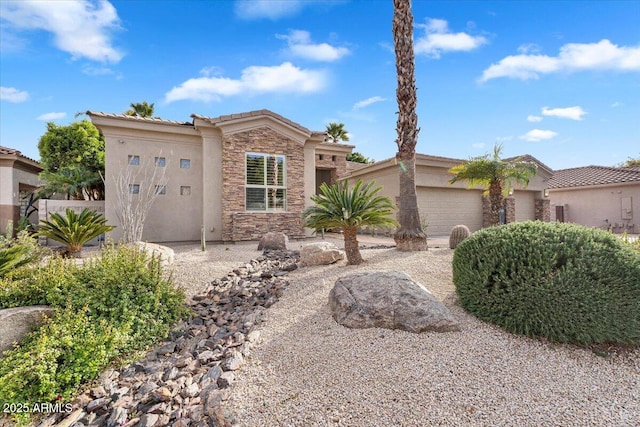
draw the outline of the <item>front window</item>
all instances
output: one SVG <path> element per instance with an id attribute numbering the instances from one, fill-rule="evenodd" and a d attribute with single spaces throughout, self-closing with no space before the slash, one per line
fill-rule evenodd
<path id="1" fill-rule="evenodd" d="M 273 155 L 257 153 L 247 153 L 245 158 L 246 170 L 246 184 L 245 188 L 246 204 L 247 211 L 284 211 L 286 208 L 286 180 L 285 155 Z"/>

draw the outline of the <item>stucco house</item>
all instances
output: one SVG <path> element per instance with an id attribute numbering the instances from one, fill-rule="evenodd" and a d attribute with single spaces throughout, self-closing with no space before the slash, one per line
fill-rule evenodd
<path id="1" fill-rule="evenodd" d="M 630 233 L 640 233 L 640 167 L 620 167 L 586 166 L 555 171 L 553 176 L 549 183 L 549 191 L 551 202 L 551 217 L 552 221 L 572 222 L 592 227 L 607 229 L 617 233 L 626 231 Z"/>
<path id="2" fill-rule="evenodd" d="M 473 232 L 488 224 L 488 201 L 483 196 L 483 189 L 477 187 L 469 189 L 465 183 L 460 182 L 453 184 L 448 183 L 452 176 L 447 171 L 464 160 L 421 154 L 416 154 L 416 189 L 421 220 L 428 223 L 428 235 L 448 235 L 452 227 L 459 224 L 464 224 Z M 516 187 L 511 195 L 506 200 L 506 222 L 522 221 L 539 219 L 549 222 L 549 199 L 545 196 L 548 182 L 552 175 L 552 169 L 530 155 L 520 156 L 521 160 L 535 162 L 539 171 L 526 188 Z M 394 157 L 352 171 L 348 179 L 351 184 L 361 178 L 365 183 L 374 180 L 377 186 L 383 187 L 379 194 L 388 196 L 398 203 L 399 193 L 399 166 Z"/>
<path id="3" fill-rule="evenodd" d="M 257 240 L 268 231 L 282 231 L 292 238 L 302 238 L 310 233 L 302 227 L 301 212 L 312 203 L 310 199 L 320 182 L 332 183 L 347 174 L 346 156 L 354 147 L 346 144 L 324 143 L 325 132 L 312 131 L 269 110 L 260 110 L 211 118 L 193 113 L 189 122 L 182 122 L 89 111 L 87 115 L 105 137 L 105 213 L 109 224 L 119 226 L 116 210 L 117 187 L 114 179 L 127 170 L 134 173 L 148 163 L 165 169 L 165 184 L 142 182 L 142 175 L 138 174 L 140 182 L 132 182 L 128 188 L 134 195 L 142 190 L 141 185 L 154 185 L 158 195 L 146 220 L 143 237 L 146 241 L 163 242 L 200 240 L 203 228 L 206 241 L 228 241 Z M 123 234 L 118 226 L 111 235 L 116 241 Z"/>
<path id="4" fill-rule="evenodd" d="M 9 220 L 13 221 L 14 228 L 24 212 L 23 205 L 28 199 L 27 195 L 38 187 L 39 183 L 38 175 L 44 168 L 36 161 L 25 156 L 18 150 L 0 146 L 0 233 L 6 232 L 6 227 Z M 37 215 L 33 215 L 32 222 L 37 223 Z"/>

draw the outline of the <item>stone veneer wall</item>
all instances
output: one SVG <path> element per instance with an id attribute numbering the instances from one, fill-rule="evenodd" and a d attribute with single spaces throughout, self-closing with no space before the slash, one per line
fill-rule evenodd
<path id="1" fill-rule="evenodd" d="M 338 154 L 330 154 L 316 153 L 315 158 L 316 169 L 325 169 L 331 170 L 331 184 L 333 184 L 339 179 L 347 175 L 347 165 L 346 154 L 342 155 Z M 324 156 L 321 161 L 320 156 Z M 335 156 L 335 161 L 331 159 Z"/>
<path id="2" fill-rule="evenodd" d="M 536 199 L 535 202 L 535 219 L 546 222 L 551 222 L 550 199 Z"/>
<path id="3" fill-rule="evenodd" d="M 282 231 L 290 237 L 304 236 L 304 231 L 302 225 L 301 214 L 304 209 L 304 148 L 302 143 L 292 140 L 268 127 L 262 127 L 225 136 L 222 140 L 222 172 L 223 180 L 221 200 L 222 208 L 222 241 L 256 240 L 268 231 Z M 287 212 L 249 212 L 245 210 L 245 152 L 265 153 L 275 155 L 286 155 Z"/>
<path id="4" fill-rule="evenodd" d="M 504 206 L 506 213 L 506 223 L 513 223 L 516 219 L 515 215 L 516 209 L 515 202 L 515 198 L 510 196 L 504 199 Z M 482 200 L 483 208 L 483 228 L 491 226 L 491 214 L 489 198 L 488 196 L 483 196 Z"/>

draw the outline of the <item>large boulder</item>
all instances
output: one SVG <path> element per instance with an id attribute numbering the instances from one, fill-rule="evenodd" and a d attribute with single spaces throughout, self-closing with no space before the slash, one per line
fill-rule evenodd
<path id="1" fill-rule="evenodd" d="M 441 332 L 455 331 L 460 329 L 459 324 L 450 311 L 423 286 L 412 280 L 406 273 L 391 271 L 373 272 L 355 273 L 338 279 L 329 296 L 329 304 L 333 317 L 339 324 L 352 328 L 366 328 L 377 327 L 391 329 L 398 329 L 417 333 L 430 331 Z"/>
<path id="2" fill-rule="evenodd" d="M 261 238 L 258 246 L 258 250 L 288 250 L 288 237 L 285 233 L 279 232 L 269 232 Z"/>
<path id="3" fill-rule="evenodd" d="M 53 308 L 46 306 L 41 305 L 37 306 L 30 306 L 5 309 L 0 310 L 0 358 L 3 352 L 12 348 L 14 342 L 20 342 L 26 334 L 42 325 L 44 318 L 53 316 Z"/>
<path id="4" fill-rule="evenodd" d="M 344 251 L 339 250 L 334 244 L 327 242 L 314 242 L 302 246 L 300 252 L 300 265 L 303 266 L 328 265 L 344 259 L 345 255 Z"/>
<path id="5" fill-rule="evenodd" d="M 175 254 L 173 249 L 166 246 L 161 245 L 157 244 L 139 241 L 132 244 L 137 247 L 142 251 L 146 252 L 149 257 L 154 257 L 158 258 L 163 266 L 167 266 L 172 264 L 174 262 Z"/>

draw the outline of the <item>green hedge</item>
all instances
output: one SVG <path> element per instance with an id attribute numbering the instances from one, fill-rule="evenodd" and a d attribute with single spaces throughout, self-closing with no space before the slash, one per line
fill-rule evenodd
<path id="1" fill-rule="evenodd" d="M 496 324 L 513 333 L 545 337 L 553 341 L 583 344 L 610 342 L 628 344 L 640 344 L 640 254 L 615 236 L 605 231 L 570 224 L 533 222 L 523 222 L 480 230 L 464 241 L 455 249 L 453 260 L 453 280 L 462 306 L 480 319 Z"/>

